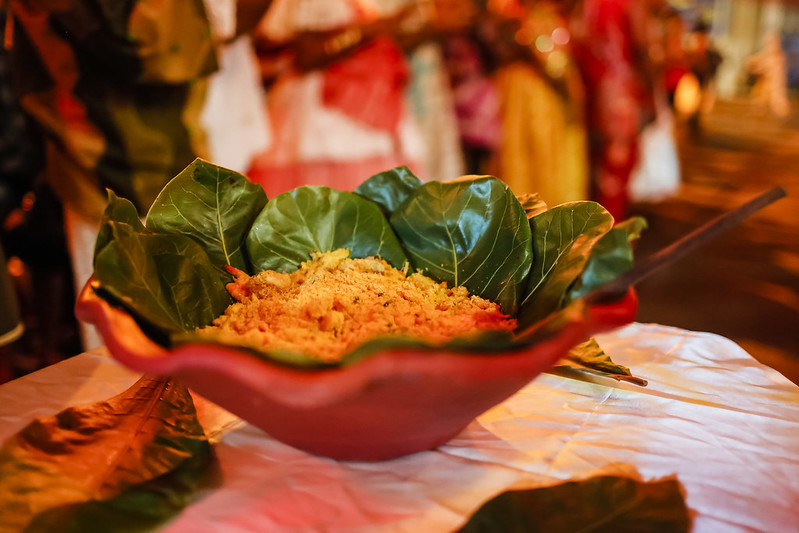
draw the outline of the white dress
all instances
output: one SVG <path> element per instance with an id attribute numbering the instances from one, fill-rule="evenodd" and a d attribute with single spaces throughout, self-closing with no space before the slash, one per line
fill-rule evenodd
<path id="1" fill-rule="evenodd" d="M 262 184 L 270 197 L 302 185 L 327 185 L 343 190 L 351 190 L 373 174 L 405 163 L 419 174 L 424 152 L 421 136 L 404 102 L 404 86 L 397 80 L 402 71 L 407 69 L 403 57 L 397 56 L 394 44 L 384 41 L 369 45 L 352 54 L 348 58 L 325 69 L 303 73 L 291 71 L 281 76 L 270 91 L 266 114 L 269 118 L 273 135 L 271 146 L 258 157 L 249 174 L 252 179 Z M 298 32 L 328 30 L 370 20 L 380 15 L 375 4 L 366 0 L 275 0 L 259 30 L 274 41 L 286 41 Z M 360 116 L 347 106 L 333 105 L 325 98 L 332 75 L 340 86 L 332 88 L 345 92 L 349 89 L 343 85 L 352 84 L 351 94 L 357 95 Z M 386 113 L 396 113 L 399 118 L 395 122 L 378 120 Z M 336 74 L 337 69 L 344 69 L 353 76 Z"/>

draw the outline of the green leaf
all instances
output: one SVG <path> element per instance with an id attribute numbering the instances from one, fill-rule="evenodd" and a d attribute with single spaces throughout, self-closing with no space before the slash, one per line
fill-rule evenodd
<path id="1" fill-rule="evenodd" d="M 466 286 L 470 292 L 498 303 L 506 314 L 514 314 L 532 261 L 530 228 L 522 206 L 504 183 L 493 177 L 480 177 L 475 179 L 452 182 L 430 182 L 423 185 L 391 216 L 390 221 L 407 252 L 413 269 L 422 271 L 434 280 L 447 282 L 449 286 Z"/>
<path id="2" fill-rule="evenodd" d="M 94 254 L 98 254 L 107 245 L 113 240 L 113 229 L 106 223 L 110 221 L 127 224 L 135 231 L 142 231 L 144 227 L 140 219 L 136 208 L 133 203 L 126 199 L 120 198 L 111 190 L 107 188 L 108 202 L 105 209 L 102 223 L 95 243 Z"/>
<path id="3" fill-rule="evenodd" d="M 612 374 L 621 374 L 629 376 L 631 375 L 629 368 L 615 363 L 611 359 L 593 338 L 576 346 L 569 351 L 567 358 L 580 364 L 585 367 Z"/>
<path id="4" fill-rule="evenodd" d="M 531 219 L 535 216 L 545 211 L 549 208 L 538 193 L 527 193 L 517 196 L 517 197 L 525 211 L 527 218 Z"/>
<path id="5" fill-rule="evenodd" d="M 345 248 L 349 249 L 351 258 L 360 258 L 373 256 L 382 258 L 395 267 L 402 268 L 407 261 L 405 253 L 391 227 L 377 204 L 358 195 L 321 186 L 304 186 L 272 198 L 256 219 L 246 239 L 246 245 L 256 271 L 271 270 L 287 272 L 300 268 L 301 263 L 310 259 L 310 253 L 316 251 L 322 252 Z"/>
<path id="6" fill-rule="evenodd" d="M 86 406 L 68 408 L 55 415 L 37 419 L 5 442 L 0 452 L 0 530 L 33 532 L 124 531 L 139 531 L 152 528 L 184 507 L 204 476 L 212 457 L 210 446 L 199 423 L 190 394 L 186 388 L 175 381 L 143 378 L 128 390 L 109 400 Z"/>
<path id="7" fill-rule="evenodd" d="M 377 174 L 358 187 L 358 195 L 323 187 L 301 187 L 270 200 L 254 220 L 246 235 L 244 257 L 252 259 L 252 270 L 293 271 L 310 258 L 310 252 L 349 248 L 352 257 L 381 256 L 398 269 L 406 264 L 450 285 L 464 285 L 473 293 L 500 303 L 504 312 L 520 317 L 520 329 L 570 303 L 566 293 L 581 288 L 580 276 L 590 249 L 599 249 L 590 256 L 598 260 L 606 255 L 596 245 L 611 217 L 594 202 L 564 204 L 548 211 L 537 195 L 521 196 L 521 203 L 501 181 L 489 176 L 466 176 L 450 182 L 423 183 L 404 166 Z M 153 228 L 143 228 L 130 202 L 111 196 L 96 253 L 96 275 L 101 284 L 99 295 L 130 310 L 153 338 L 169 339 L 172 344 L 187 342 L 196 326 L 205 326 L 222 313 L 232 299 L 224 289 L 227 273 L 221 276 L 198 242 L 182 234 L 177 220 L 186 212 L 183 199 L 152 207 L 147 221 Z M 159 199 L 191 194 L 198 200 L 191 208 L 205 210 L 198 199 L 229 177 L 235 181 L 244 177 L 198 160 L 168 186 Z M 484 336 L 468 340 L 469 349 L 488 350 L 526 345 L 544 333 L 498 340 Z M 319 365 L 303 355 L 289 352 L 258 352 L 279 363 L 302 367 Z M 345 365 L 369 355 L 380 340 L 368 343 L 344 358 Z M 251 216 L 259 205 L 248 194 L 244 203 L 244 218 Z M 233 202 L 204 203 L 212 211 L 230 203 L 230 214 L 242 207 Z M 548 231 L 534 243 L 531 229 Z M 202 179 L 194 180 L 188 169 L 195 168 Z M 609 238 L 608 256 L 617 252 Z M 394 211 L 389 223 L 382 211 Z M 534 251 L 544 259 L 533 264 Z M 198 342 L 216 342 L 205 337 Z M 586 275 L 593 276 L 590 263 Z"/>
<path id="8" fill-rule="evenodd" d="M 641 482 L 625 477 L 601 476 L 582 481 L 573 481 L 550 487 L 505 492 L 483 505 L 460 531 L 460 533 L 569 533 L 578 532 L 607 533 L 676 533 L 689 531 L 691 526 L 690 512 L 685 503 L 681 485 L 676 478 L 647 482 Z"/>
<path id="9" fill-rule="evenodd" d="M 401 206 L 423 182 L 406 166 L 401 166 L 373 175 L 357 187 L 354 192 L 379 204 L 384 212 L 388 216 Z"/>
<path id="10" fill-rule="evenodd" d="M 127 224 L 110 221 L 105 221 L 112 239 L 95 257 L 95 276 L 102 288 L 127 307 L 152 324 L 166 331 L 188 330 L 209 324 L 233 301 L 225 289 L 225 285 L 203 249 L 189 237 L 136 231 Z"/>
<path id="11" fill-rule="evenodd" d="M 263 188 L 237 172 L 214 165 L 198 158 L 165 186 L 149 210 L 146 220 L 147 227 L 155 232 L 185 235 L 190 237 L 200 244 L 207 253 L 213 264 L 221 268 L 225 265 L 231 265 L 244 271 L 251 271 L 249 262 L 244 253 L 244 240 L 253 222 L 268 201 Z"/>
<path id="12" fill-rule="evenodd" d="M 625 381 L 641 386 L 647 386 L 647 380 L 632 375 L 629 368 L 614 362 L 610 357 L 600 346 L 594 338 L 576 346 L 569 351 L 565 358 L 558 363 L 554 370 L 565 370 L 570 369 L 609 377 L 618 381 Z"/>
<path id="13" fill-rule="evenodd" d="M 631 244 L 633 240 L 638 239 L 647 226 L 645 219 L 638 217 L 634 217 L 618 224 L 599 240 L 592 250 L 587 264 L 581 276 L 570 290 L 567 298 L 569 302 L 583 297 L 593 290 L 613 280 L 633 267 L 633 250 Z"/>
<path id="14" fill-rule="evenodd" d="M 582 272 L 597 241 L 607 233 L 613 225 L 613 218 L 599 203 L 586 202 L 571 202 L 554 207 L 530 219 L 534 242 L 534 258 L 518 317 L 520 327 L 523 328 L 533 324 L 564 305 L 567 291 Z"/>

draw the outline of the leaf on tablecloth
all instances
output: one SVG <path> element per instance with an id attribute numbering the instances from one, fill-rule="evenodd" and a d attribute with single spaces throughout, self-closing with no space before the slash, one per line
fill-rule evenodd
<path id="1" fill-rule="evenodd" d="M 459 533 L 494 533 L 500 531 L 504 533 L 570 533 L 574 532 L 641 533 L 672 533 L 689 531 L 691 523 L 690 512 L 686 506 L 681 486 L 676 477 L 652 482 L 641 482 L 627 477 L 599 476 L 583 481 L 568 482 L 555 486 L 535 489 L 507 491 L 487 502 L 472 516 Z"/>
<path id="2" fill-rule="evenodd" d="M 555 369 L 566 367 L 572 369 L 588 372 L 642 386 L 649 384 L 645 379 L 632 375 L 630 369 L 611 360 L 610 356 L 602 349 L 595 339 L 591 338 L 587 341 L 572 348 L 564 359 L 557 364 Z"/>
<path id="3" fill-rule="evenodd" d="M 182 509 L 206 475 L 212 458 L 210 445 L 197 418 L 192 399 L 186 387 L 171 380 L 142 378 L 128 390 L 109 400 L 86 406 L 68 408 L 55 415 L 37 419 L 5 442 L 0 452 L 0 531 L 52 532 L 95 531 L 142 531 L 153 527 Z"/>

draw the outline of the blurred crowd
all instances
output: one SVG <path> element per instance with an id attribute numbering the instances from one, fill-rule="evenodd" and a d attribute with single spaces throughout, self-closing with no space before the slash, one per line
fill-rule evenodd
<path id="1" fill-rule="evenodd" d="M 618 220 L 626 216 L 631 195 L 655 197 L 674 191 L 680 177 L 673 137 L 673 114 L 679 102 L 697 119 L 701 105 L 712 105 L 712 78 L 721 58 L 707 40 L 707 27 L 685 28 L 684 22 L 665 0 L 178 0 L 128 2 L 122 8 L 88 0 L 59 3 L 13 0 L 0 4 L 4 46 L 0 68 L 3 114 L 0 153 L 3 250 L 11 262 L 21 304 L 16 312 L 29 327 L 25 352 L 48 355 L 18 362 L 14 375 L 100 343 L 86 330 L 81 342 L 69 327 L 58 327 L 92 270 L 93 243 L 109 189 L 132 201 L 143 215 L 165 183 L 197 156 L 247 174 L 272 196 L 301 185 L 327 185 L 350 191 L 373 173 L 406 164 L 423 180 L 449 180 L 464 174 L 492 174 L 504 180 L 516 194 L 537 193 L 550 205 L 591 198 L 605 206 Z M 696 36 L 686 49 L 686 33 Z"/>

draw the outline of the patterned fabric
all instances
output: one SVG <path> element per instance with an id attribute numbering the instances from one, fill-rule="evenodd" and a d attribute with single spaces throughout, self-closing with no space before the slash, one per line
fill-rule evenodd
<path id="1" fill-rule="evenodd" d="M 11 0 L 10 9 L 15 24 L 11 54 L 23 106 L 44 127 L 47 144 L 47 177 L 65 205 L 98 221 L 106 201 L 106 187 L 133 201 L 143 215 L 165 183 L 198 156 L 206 155 L 205 139 L 199 121 L 207 78 L 217 67 L 211 27 L 201 0 L 82 0 L 26 2 Z"/>

